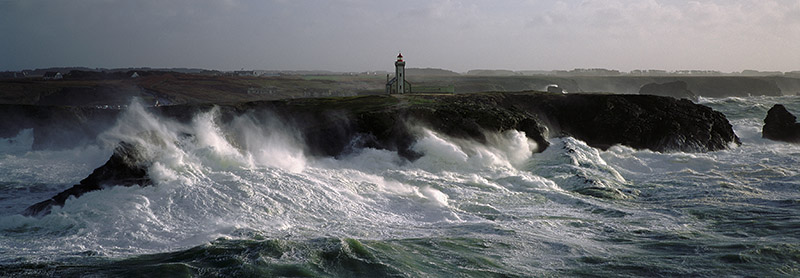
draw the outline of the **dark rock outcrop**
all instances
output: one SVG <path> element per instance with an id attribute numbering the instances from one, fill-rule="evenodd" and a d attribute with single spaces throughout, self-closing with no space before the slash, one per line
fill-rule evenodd
<path id="1" fill-rule="evenodd" d="M 765 125 L 763 126 L 762 133 L 762 137 L 767 139 L 795 143 L 800 143 L 800 123 L 796 123 L 796 117 L 789 112 L 787 110 L 782 104 L 776 104 L 769 110 L 765 119 L 764 120 Z"/>
<path id="2" fill-rule="evenodd" d="M 639 93 L 641 95 L 648 95 L 667 96 L 677 98 L 697 99 L 697 96 L 693 92 L 688 89 L 688 84 L 683 81 L 675 81 L 671 82 L 659 84 L 657 83 L 650 83 L 645 85 L 640 88 Z"/>
<path id="3" fill-rule="evenodd" d="M 735 135 L 729 122 L 723 114 L 703 105 L 695 104 L 688 100 L 679 100 L 667 97 L 644 95 L 550 95 L 540 95 L 533 100 L 526 101 L 518 96 L 509 96 L 509 101 L 536 113 L 541 120 L 557 135 L 571 136 L 585 142 L 589 145 L 604 150 L 616 144 L 626 145 L 638 149 L 647 149 L 660 152 L 672 151 L 699 152 L 713 151 L 727 149 L 732 143 L 740 144 L 739 138 Z"/>
<path id="4" fill-rule="evenodd" d="M 45 106 L 0 104 L 0 137 L 7 138 L 15 136 L 23 129 L 33 129 L 34 139 L 32 146 L 33 150 L 51 149 L 49 150 L 68 149 L 93 143 L 100 133 L 113 125 L 120 110 L 57 106 Z"/>
<path id="5" fill-rule="evenodd" d="M 698 96 L 711 97 L 727 97 L 734 96 L 743 97 L 764 95 L 765 96 L 781 96 L 783 93 L 774 80 L 751 77 L 729 77 L 721 76 L 719 77 L 689 77 L 681 79 L 687 82 L 689 89 Z"/>
<path id="6" fill-rule="evenodd" d="M 363 146 L 395 150 L 412 160 L 415 155 L 409 148 L 415 139 L 406 124 L 421 124 L 452 137 L 466 138 L 485 143 L 484 131 L 499 132 L 511 129 L 521 130 L 540 146 L 539 151 L 543 151 L 549 144 L 545 137 L 552 136 L 571 136 L 586 142 L 591 146 L 604 149 L 616 144 L 662 152 L 671 151 L 702 152 L 726 149 L 732 144 L 741 144 L 725 115 L 706 106 L 695 104 L 690 101 L 658 96 L 640 95 L 599 95 L 532 93 L 488 93 L 486 94 L 418 96 L 377 96 L 362 98 L 348 106 L 308 106 L 290 102 L 282 104 L 284 113 L 304 116 L 303 123 L 317 123 L 303 128 L 309 148 L 317 154 L 331 156 L 339 155 L 352 143 L 351 138 L 359 136 Z"/>
<path id="7" fill-rule="evenodd" d="M 590 146 L 605 149 L 618 144 L 661 152 L 670 151 L 702 152 L 726 149 L 733 143 L 740 143 L 730 124 L 722 113 L 684 99 L 647 95 L 596 95 L 535 93 L 491 93 L 456 95 L 388 95 L 319 99 L 302 99 L 240 103 L 219 106 L 220 124 L 224 125 L 243 115 L 249 115 L 256 119 L 272 119 L 296 129 L 310 156 L 341 156 L 365 147 L 392 150 L 411 161 L 423 155 L 414 151 L 412 147 L 417 138 L 417 128 L 421 126 L 451 137 L 467 139 L 483 143 L 489 142 L 486 134 L 511 130 L 524 131 L 527 137 L 537 143 L 539 153 L 549 146 L 547 136 L 571 136 L 585 142 Z M 50 199 L 29 207 L 24 214 L 38 216 L 47 214 L 53 206 L 62 206 L 70 196 L 78 197 L 85 193 L 109 186 L 145 186 L 152 183 L 146 174 L 151 162 L 140 154 L 135 145 L 122 142 L 108 161 L 80 183 Z M 193 114 L 211 109 L 212 105 L 200 104 L 156 108 L 159 115 L 181 122 L 190 122 Z"/>
<path id="8" fill-rule="evenodd" d="M 416 127 L 423 126 L 451 137 L 473 140 L 484 144 L 487 140 L 485 132 L 502 132 L 513 129 L 525 132 L 527 136 L 537 143 L 541 151 L 549 145 L 545 137 L 546 127 L 541 124 L 534 114 L 511 107 L 503 107 L 504 94 L 471 94 L 469 95 L 435 95 L 373 96 L 343 99 L 334 101 L 314 100 L 296 100 L 262 103 L 249 103 L 237 109 L 244 110 L 262 109 L 266 108 L 275 112 L 298 128 L 310 153 L 319 156 L 339 156 L 355 149 L 366 147 L 397 151 L 401 156 L 413 160 L 421 155 L 410 149 L 416 140 Z"/>
<path id="9" fill-rule="evenodd" d="M 23 212 L 23 215 L 32 216 L 42 216 L 50 213 L 53 206 L 63 206 L 66 201 L 69 197 L 79 197 L 88 192 L 99 190 L 109 186 L 131 186 L 135 185 L 146 186 L 152 183 L 147 174 L 147 168 L 149 167 L 135 146 L 129 143 L 121 142 L 107 162 L 103 165 L 95 170 L 86 178 L 80 181 L 80 183 L 56 195 L 50 199 L 40 202 L 29 207 Z"/>

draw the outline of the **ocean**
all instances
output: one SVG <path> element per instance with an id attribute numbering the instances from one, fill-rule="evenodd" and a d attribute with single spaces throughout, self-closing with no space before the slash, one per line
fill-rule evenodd
<path id="1" fill-rule="evenodd" d="M 743 143 L 727 150 L 705 153 L 661 153 L 618 146 L 602 151 L 573 138 L 552 138 L 545 152 L 533 153 L 539 147 L 518 130 L 489 135 L 487 144 L 451 138 L 420 126 L 413 149 L 425 155 L 411 162 L 391 151 L 366 148 L 335 157 L 309 157 L 295 127 L 273 119 L 236 118 L 228 124 L 220 125 L 218 110 L 197 114 L 189 124 L 159 117 L 136 103 L 121 114 L 113 127 L 101 133 L 96 142 L 70 149 L 33 150 L 33 130 L 22 130 L 16 137 L 0 139 L 0 276 L 179 277 L 186 276 L 287 277 L 798 277 L 800 268 L 800 146 L 760 138 L 766 110 L 780 102 L 792 113 L 800 115 L 800 97 L 787 97 L 702 98 L 697 101 L 725 114 Z M 26 207 L 49 198 L 79 182 L 108 159 L 118 141 L 138 142 L 153 162 L 148 171 L 155 185 L 146 187 L 112 187 L 73 198 L 44 217 L 21 216 Z"/>

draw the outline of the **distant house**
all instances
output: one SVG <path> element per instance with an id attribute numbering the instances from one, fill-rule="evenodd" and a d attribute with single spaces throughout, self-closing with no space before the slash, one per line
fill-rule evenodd
<path id="1" fill-rule="evenodd" d="M 553 84 L 554 85 L 550 85 L 546 87 L 547 92 L 552 93 L 561 94 L 565 93 L 564 90 L 557 85 Z"/>
<path id="2" fill-rule="evenodd" d="M 63 78 L 63 75 L 59 72 L 46 72 L 43 77 L 44 80 L 59 80 Z"/>
<path id="3" fill-rule="evenodd" d="M 242 70 L 244 71 L 236 71 L 235 70 L 234 75 L 239 76 L 257 76 L 257 75 L 256 71 L 246 71 Z"/>

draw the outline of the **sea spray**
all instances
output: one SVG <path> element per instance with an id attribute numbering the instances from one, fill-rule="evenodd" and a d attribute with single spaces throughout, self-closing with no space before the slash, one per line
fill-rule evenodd
<path id="1" fill-rule="evenodd" d="M 233 138 L 240 138 L 239 144 L 246 150 L 248 158 L 255 165 L 270 167 L 275 167 L 294 172 L 301 172 L 306 166 L 307 159 L 305 154 L 304 143 L 298 131 L 284 124 L 278 116 L 272 113 L 262 113 L 260 118 L 253 114 L 246 114 L 238 117 L 233 120 L 227 133 Z"/>
<path id="2" fill-rule="evenodd" d="M 273 232 L 293 227 L 301 234 L 323 230 L 344 235 L 362 234 L 363 226 L 348 227 L 349 219 L 393 219 L 387 223 L 378 221 L 376 228 L 385 225 L 414 227 L 416 222 L 462 221 L 449 205 L 450 198 L 439 183 L 424 180 L 436 177 L 416 167 L 442 169 L 441 165 L 425 164 L 428 158 L 443 162 L 442 154 L 434 152 L 440 145 L 420 149 L 430 153 L 422 160 L 409 164 L 393 152 L 369 149 L 342 160 L 308 160 L 290 128 L 273 121 L 257 119 L 252 115 L 240 116 L 222 128 L 218 109 L 197 113 L 189 123 L 181 123 L 161 117 L 134 103 L 120 118 L 117 124 L 101 136 L 102 142 L 110 147 L 115 142 L 135 142 L 152 164 L 149 171 L 156 186 L 148 188 L 116 188 L 88 193 L 79 198 L 70 200 L 40 221 L 23 224 L 32 228 L 66 233 L 79 242 L 66 250 L 79 246 L 109 255 L 171 250 L 206 241 L 228 231 L 271 226 L 284 227 Z M 517 133 L 493 136 L 496 146 L 485 146 L 464 140 L 450 143 L 427 130 L 420 141 L 422 147 L 427 141 L 436 140 L 441 144 L 460 144 L 453 151 L 464 156 L 464 161 L 450 169 L 493 167 L 514 169 L 507 157 L 529 158 L 532 152 L 526 137 Z M 361 169 L 348 163 L 371 156 L 386 167 Z M 54 221 L 72 223 L 65 225 L 79 229 L 63 229 L 64 225 L 49 226 Z M 509 142 L 520 145 L 520 152 L 502 144 Z M 424 177 L 409 177 L 404 173 L 421 173 Z M 319 229 L 322 224 L 340 229 Z M 391 179 L 390 170 L 402 174 Z M 309 161 L 316 165 L 307 170 Z M 93 209 L 101 209 L 101 213 L 92 213 Z M 133 250 L 122 246 L 138 246 Z"/>
<path id="3" fill-rule="evenodd" d="M 471 140 L 451 138 L 423 128 L 416 143 L 411 147 L 416 151 L 425 155 L 416 163 L 422 168 L 433 168 L 431 169 L 454 167 L 473 167 L 477 169 L 495 168 L 512 169 L 523 165 L 537 150 L 537 144 L 526 137 L 524 132 L 513 130 L 507 131 L 501 134 L 486 133 L 487 143 L 483 144 L 475 142 Z"/>
<path id="4" fill-rule="evenodd" d="M 34 138 L 33 129 L 22 129 L 16 136 L 9 138 L 0 138 L 0 153 L 5 154 L 17 154 L 26 152 L 31 150 Z"/>
<path id="5" fill-rule="evenodd" d="M 742 137 L 742 147 L 703 154 L 661 153 L 614 146 L 603 152 L 572 138 L 550 138 L 551 147 L 539 154 L 521 132 L 486 133 L 486 143 L 450 138 L 430 129 L 416 134 L 415 149 L 423 156 L 412 161 L 390 150 L 361 147 L 338 157 L 317 157 L 307 154 L 301 138 L 291 125 L 276 116 L 242 115 L 229 119 L 210 109 L 191 116 L 184 122 L 173 121 L 147 109 L 132 108 L 102 138 L 102 144 L 63 152 L 36 150 L 0 155 L 0 185 L 5 186 L 0 201 L 0 274 L 117 276 L 139 274 L 230 275 L 345 276 L 349 274 L 396 276 L 660 276 L 796 276 L 800 249 L 797 245 L 800 183 L 797 178 L 799 146 L 760 140 L 758 110 L 730 118 L 736 130 L 753 130 Z M 36 192 L 40 186 L 61 189 L 77 182 L 108 158 L 113 145 L 125 139 L 142 143 L 153 162 L 149 172 L 156 185 L 148 187 L 113 187 L 69 200 L 65 206 L 40 219 L 19 216 L 22 206 L 13 198 L 33 194 L 45 199 L 53 194 Z M 790 98 L 715 100 L 708 104 L 725 113 L 762 102 L 787 102 Z M 585 188 L 614 190 L 620 193 L 605 196 Z M 41 165 L 58 165 L 58 171 Z M 4 190 L 24 186 L 24 191 Z"/>
<path id="6" fill-rule="evenodd" d="M 626 191 L 625 186 L 627 182 L 623 176 L 615 169 L 606 163 L 597 149 L 587 146 L 584 142 L 571 138 L 553 139 L 553 144 L 527 166 L 530 171 L 555 182 L 564 190 L 579 192 L 597 197 L 612 198 L 624 198 L 629 197 L 622 191 Z"/>

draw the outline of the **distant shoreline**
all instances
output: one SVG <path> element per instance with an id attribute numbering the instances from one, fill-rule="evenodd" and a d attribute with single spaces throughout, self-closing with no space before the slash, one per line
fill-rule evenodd
<path id="1" fill-rule="evenodd" d="M 55 80 L 45 80 L 41 77 L 8 78 L 0 79 L 0 103 L 11 104 L 79 106 L 116 106 L 129 104 L 133 97 L 154 105 L 190 104 L 197 103 L 218 103 L 305 98 L 369 95 L 384 94 L 387 74 L 341 75 L 288 75 L 258 76 L 251 72 L 221 75 L 215 72 L 184 73 L 167 71 L 133 71 L 103 72 L 74 70 Z M 601 93 L 638 94 L 644 85 L 682 81 L 694 95 L 705 97 L 740 97 L 764 95 L 773 96 L 800 94 L 800 78 L 781 76 L 634 76 L 629 75 L 607 76 L 492 76 L 447 74 L 438 70 L 408 71 L 408 78 L 414 88 L 449 87 L 453 93 L 546 91 L 548 86 L 555 85 L 570 93 Z"/>

